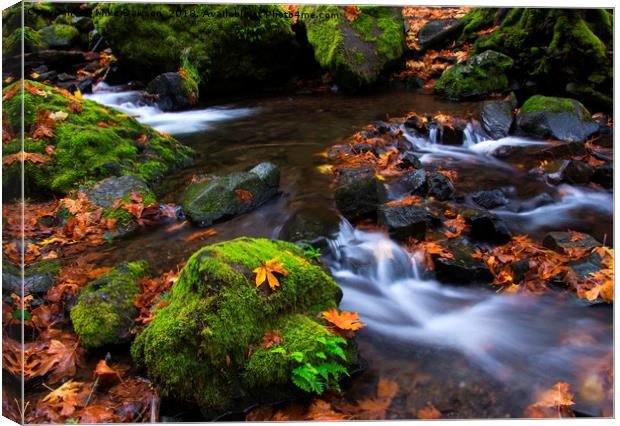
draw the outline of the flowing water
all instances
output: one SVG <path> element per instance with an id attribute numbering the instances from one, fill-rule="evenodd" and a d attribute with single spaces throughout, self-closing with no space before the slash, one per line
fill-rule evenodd
<path id="1" fill-rule="evenodd" d="M 612 353 L 612 308 L 579 306 L 573 296 L 555 294 L 533 297 L 497 294 L 487 288 L 454 287 L 421 277 L 416 260 L 382 233 L 357 230 L 343 219 L 338 236 L 323 255 L 344 292 L 341 308 L 358 312 L 368 327 L 357 333 L 360 349 L 369 366 L 345 392 L 353 400 L 373 397 L 379 376 L 397 381 L 402 390 L 390 409 L 390 418 L 408 418 L 430 401 L 447 417 L 459 418 L 520 416 L 539 388 L 549 387 L 562 380 L 577 386 L 598 374 L 599 362 Z M 468 115 L 478 107 L 473 103 L 447 103 L 427 95 L 404 92 L 384 92 L 355 97 L 324 94 L 249 99 L 220 106 L 206 106 L 187 112 L 163 113 L 154 107 L 138 105 L 137 92 L 115 92 L 106 87 L 89 98 L 118 108 L 155 128 L 172 134 L 198 152 L 195 164 L 170 176 L 155 190 L 164 202 L 176 202 L 193 175 L 201 173 L 221 174 L 250 167 L 261 161 L 271 161 L 281 166 L 281 195 L 255 211 L 214 226 L 220 233 L 205 240 L 186 240 L 198 230 L 187 223 L 177 222 L 149 229 L 114 244 L 107 254 L 105 263 L 141 258 L 148 260 L 157 272 L 169 270 L 203 245 L 242 236 L 278 238 L 281 226 L 295 210 L 309 206 L 333 206 L 330 175 L 321 174 L 318 167 L 326 161 L 319 153 L 342 141 L 370 122 L 404 115 L 409 112 Z M 405 132 L 406 139 L 424 153 L 421 161 L 458 170 L 457 188 L 461 193 L 501 187 L 510 195 L 510 204 L 496 212 L 506 219 L 513 231 L 539 238 L 549 230 L 579 229 L 610 243 L 614 202 L 610 193 L 589 188 L 564 185 L 553 188 L 529 171 L 537 162 L 493 156 L 502 148 L 536 150 L 552 143 L 513 137 L 490 141 L 473 126 L 468 126 L 462 146 L 443 146 L 437 134 L 428 139 L 418 138 Z M 574 408 L 580 414 L 599 416 L 610 410 L 585 391 Z M 544 195 L 549 201 L 543 205 L 535 201 Z"/>

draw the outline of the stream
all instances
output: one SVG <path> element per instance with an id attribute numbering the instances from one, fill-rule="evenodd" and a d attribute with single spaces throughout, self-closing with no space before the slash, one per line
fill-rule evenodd
<path id="1" fill-rule="evenodd" d="M 353 384 L 344 391 L 352 401 L 374 397 L 379 376 L 396 381 L 401 390 L 391 406 L 388 419 L 407 419 L 430 401 L 448 418 L 521 417 L 537 391 L 560 381 L 568 382 L 575 391 L 598 372 L 598 363 L 613 352 L 613 309 L 609 306 L 584 307 L 572 295 L 553 293 L 543 296 L 497 294 L 492 288 L 450 286 L 422 277 L 416 259 L 382 233 L 355 229 L 343 218 L 338 236 L 322 256 L 345 293 L 340 308 L 357 312 L 368 326 L 357 333 L 360 352 L 368 364 L 364 373 L 352 378 Z M 138 232 L 109 248 L 103 261 L 110 264 L 139 258 L 149 261 L 155 274 L 170 270 L 202 246 L 242 236 L 278 238 L 283 223 L 298 209 L 318 206 L 333 207 L 331 176 L 320 171 L 326 160 L 319 154 L 333 145 L 341 143 L 364 125 L 411 112 L 465 115 L 476 113 L 477 103 L 449 103 L 430 95 L 399 91 L 384 91 L 355 97 L 328 93 L 307 95 L 264 97 L 197 107 L 191 111 L 164 113 L 155 107 L 138 105 L 138 94 L 101 86 L 97 92 L 86 97 L 116 108 L 161 131 L 168 132 L 197 151 L 196 163 L 171 175 L 155 189 L 162 202 L 179 203 L 182 192 L 194 175 L 205 173 L 222 174 L 246 169 L 262 161 L 270 161 L 281 167 L 281 195 L 254 211 L 213 226 L 219 233 L 207 239 L 185 240 L 198 230 L 187 222 L 176 222 Z M 537 240 L 550 230 L 573 230 L 587 232 L 600 241 L 612 242 L 613 198 L 610 192 L 569 185 L 550 186 L 528 170 L 537 165 L 522 154 L 553 143 L 513 137 L 493 141 L 481 139 L 474 129 L 467 129 L 462 146 L 443 145 L 436 135 L 424 140 L 404 132 L 408 141 L 422 151 L 421 162 L 453 167 L 458 173 L 457 189 L 463 193 L 501 187 L 511 195 L 509 205 L 493 211 L 505 219 L 514 234 L 525 233 Z M 577 393 L 578 403 L 572 407 L 578 415 L 601 416 L 610 410 L 586 393 Z M 504 157 L 492 155 L 507 147 L 515 153 Z M 542 206 L 534 201 L 543 195 L 551 200 Z"/>

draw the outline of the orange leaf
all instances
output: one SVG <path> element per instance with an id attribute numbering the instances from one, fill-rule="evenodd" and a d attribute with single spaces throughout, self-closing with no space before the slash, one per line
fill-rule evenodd
<path id="1" fill-rule="evenodd" d="M 366 324 L 361 323 L 357 312 L 351 312 L 343 311 L 339 313 L 337 309 L 332 308 L 322 313 L 322 317 L 334 325 L 338 328 L 342 330 L 350 330 L 355 331 L 360 329 L 366 326 Z"/>
<path id="2" fill-rule="evenodd" d="M 425 407 L 417 411 L 416 416 L 417 418 L 422 419 L 438 419 L 442 418 L 441 412 L 434 407 L 431 403 L 428 403 Z"/>
<path id="3" fill-rule="evenodd" d="M 218 232 L 217 230 L 212 228 L 209 228 L 209 229 L 195 233 L 185 238 L 185 241 L 188 242 L 193 241 L 200 238 L 213 236 L 219 233 Z"/>
<path id="4" fill-rule="evenodd" d="M 243 189 L 236 189 L 235 192 L 236 197 L 239 202 L 246 204 L 251 203 L 253 199 L 253 196 L 251 192 Z"/>
<path id="5" fill-rule="evenodd" d="M 276 276 L 275 278 L 274 272 L 284 276 L 288 276 L 288 271 L 285 270 L 282 264 L 277 262 L 279 256 L 266 262 L 262 265 L 254 269 L 253 271 L 256 275 L 255 283 L 257 288 L 261 285 L 267 280 L 270 288 L 274 290 L 281 285 L 278 280 Z"/>
<path id="6" fill-rule="evenodd" d="M 344 6 L 344 15 L 347 20 L 351 22 L 357 19 L 357 17 L 363 12 L 356 6 Z"/>

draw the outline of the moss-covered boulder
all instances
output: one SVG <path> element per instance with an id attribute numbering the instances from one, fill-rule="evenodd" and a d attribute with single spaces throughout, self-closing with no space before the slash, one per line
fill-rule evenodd
<path id="1" fill-rule="evenodd" d="M 54 48 L 69 48 L 78 42 L 80 33 L 74 26 L 63 24 L 56 24 L 44 27 L 39 30 L 38 34 L 45 47 Z"/>
<path id="2" fill-rule="evenodd" d="M 602 9 L 519 8 L 506 9 L 476 8 L 463 18 L 465 24 L 463 38 L 475 41 L 472 49 L 477 53 L 491 49 L 505 54 L 515 60 L 514 73 L 524 82 L 535 83 L 537 92 L 548 94 L 564 94 L 568 91 L 572 91 L 572 95 L 594 107 L 610 111 L 612 107 L 613 73 L 613 11 Z M 492 33 L 479 36 L 475 32 L 498 25 L 501 27 Z"/>
<path id="3" fill-rule="evenodd" d="M 83 288 L 77 304 L 71 310 L 70 315 L 74 328 L 85 348 L 96 348 L 106 345 L 126 342 L 130 336 L 130 329 L 138 312 L 133 302 L 140 290 L 137 281 L 146 275 L 148 265 L 143 261 L 121 264 Z"/>
<path id="4" fill-rule="evenodd" d="M 189 185 L 183 196 L 182 207 L 184 213 L 191 222 L 204 226 L 209 226 L 214 222 L 248 212 L 263 204 L 278 193 L 280 175 L 278 167 L 270 163 L 265 162 L 258 165 L 247 172 L 237 172 L 224 176 L 198 176 L 195 181 Z"/>
<path id="5" fill-rule="evenodd" d="M 169 72 L 161 74 L 154 79 L 147 85 L 146 92 L 146 96 L 152 99 L 155 104 L 163 111 L 173 111 L 186 109 L 196 104 L 198 97 L 198 81 L 190 76 L 186 70 L 179 72 Z"/>
<path id="6" fill-rule="evenodd" d="M 185 53 L 196 66 L 208 90 L 227 90 L 269 81 L 277 81 L 284 75 L 288 75 L 294 67 L 298 45 L 290 24 L 290 19 L 279 5 L 190 4 L 100 3 L 93 11 L 94 25 L 119 59 L 118 65 L 126 77 L 149 80 L 162 73 L 178 71 L 182 64 L 182 58 Z"/>
<path id="7" fill-rule="evenodd" d="M 301 20 L 306 28 L 308 40 L 314 50 L 315 58 L 322 68 L 329 71 L 335 83 L 347 90 L 352 90 L 375 82 L 388 66 L 401 58 L 405 49 L 405 38 L 403 18 L 400 8 L 394 8 L 378 6 L 360 6 L 361 13 L 353 20 L 346 19 L 343 6 L 319 6 L 301 5 L 299 11 Z"/>
<path id="8" fill-rule="evenodd" d="M 319 312 L 337 306 L 342 292 L 321 264 L 314 260 L 306 259 L 303 251 L 292 243 L 262 239 L 240 238 L 204 247 L 191 256 L 171 290 L 168 306 L 159 309 L 154 319 L 135 340 L 131 350 L 134 361 L 145 369 L 148 376 L 157 385 L 163 396 L 195 402 L 207 410 L 225 409 L 235 405 L 245 408 L 259 400 L 265 402 L 273 398 L 291 398 L 292 381 L 297 379 L 295 369 L 309 364 L 318 368 L 327 362 L 346 368 L 357 361 L 353 344 L 343 345 L 344 357 L 332 357 L 327 349 L 339 341 L 318 318 Z M 273 290 L 265 283 L 257 287 L 253 270 L 276 258 L 288 275 L 276 275 L 280 285 Z"/>
<path id="9" fill-rule="evenodd" d="M 174 139 L 138 122 L 133 118 L 119 111 L 92 101 L 77 98 L 63 90 L 26 80 L 23 99 L 24 116 L 21 115 L 22 101 L 20 82 L 16 82 L 3 90 L 3 188 L 9 195 L 21 186 L 21 166 L 18 153 L 21 149 L 20 133 L 23 121 L 25 135 L 24 148 L 26 154 L 24 182 L 27 196 L 37 192 L 45 194 L 52 192 L 64 194 L 87 182 L 95 182 L 106 177 L 133 174 L 149 184 L 160 179 L 175 168 L 186 164 L 191 160 L 192 150 L 182 145 Z"/>
<path id="10" fill-rule="evenodd" d="M 497 52 L 489 50 L 477 55 L 470 57 L 465 63 L 452 66 L 446 69 L 436 83 L 434 87 L 435 92 L 448 98 L 453 99 L 476 98 L 484 97 L 494 92 L 500 92 L 506 90 L 509 84 L 509 80 L 506 73 L 512 67 L 513 63 L 512 58 Z"/>
<path id="11" fill-rule="evenodd" d="M 542 138 L 552 138 L 569 142 L 583 142 L 591 135 L 598 131 L 599 126 L 593 121 L 589 112 L 581 103 L 573 99 L 567 98 L 549 97 L 536 95 L 529 98 L 522 106 L 517 116 L 517 126 L 521 132 L 531 136 Z"/>

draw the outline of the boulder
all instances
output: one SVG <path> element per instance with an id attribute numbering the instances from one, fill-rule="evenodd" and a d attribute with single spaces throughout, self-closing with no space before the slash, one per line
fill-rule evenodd
<path id="1" fill-rule="evenodd" d="M 472 199 L 479 205 L 487 209 L 491 209 L 503 206 L 508 204 L 508 200 L 502 191 L 498 189 L 492 189 L 494 190 L 479 191 L 472 194 Z"/>
<path id="2" fill-rule="evenodd" d="M 190 163 L 193 151 L 169 136 L 165 136 L 119 111 L 90 100 L 79 100 L 68 93 L 44 84 L 26 80 L 32 91 L 24 90 L 23 101 L 28 107 L 21 116 L 22 97 L 11 93 L 20 82 L 14 83 L 3 90 L 3 122 L 8 134 L 19 136 L 22 123 L 28 131 L 25 148 L 28 153 L 38 155 L 38 161 L 25 161 L 26 172 L 25 187 L 26 196 L 41 194 L 48 196 L 53 193 L 65 194 L 75 189 L 84 182 L 97 181 L 112 176 L 131 174 L 149 184 L 156 182 L 174 169 Z M 33 142 L 31 133 L 36 126 L 32 126 L 42 113 L 59 111 L 67 112 L 67 116 L 56 120 L 52 136 L 46 136 L 44 141 Z M 3 187 L 8 193 L 21 186 L 21 163 L 15 162 L 3 168 Z M 21 151 L 22 142 L 17 136 L 3 145 L 3 158 Z M 53 156 L 47 154 L 46 147 L 55 147 Z M 46 96 L 37 95 L 38 90 Z"/>
<path id="3" fill-rule="evenodd" d="M 494 139 L 499 139 L 507 136 L 510 132 L 514 119 L 511 104 L 503 100 L 490 100 L 483 103 L 480 114 L 482 126 L 487 133 Z"/>
<path id="4" fill-rule="evenodd" d="M 320 312 L 337 306 L 342 293 L 323 265 L 315 259 L 306 258 L 303 250 L 291 243 L 264 239 L 240 238 L 204 247 L 192 255 L 182 270 L 169 295 L 169 305 L 158 310 L 154 319 L 136 338 L 131 348 L 132 358 L 154 383 L 162 396 L 195 403 L 205 412 L 245 410 L 259 402 L 270 403 L 300 395 L 292 383 L 306 383 L 293 370 L 309 363 L 316 368 L 338 365 L 341 372 L 357 362 L 355 344 L 337 341 L 324 320 L 319 319 Z M 256 269 L 275 259 L 288 274 L 275 274 L 279 284 L 272 289 L 266 282 L 256 285 Z M 311 375 L 326 388 L 331 388 L 338 381 Z M 341 347 L 343 357 L 336 357 L 326 347 L 335 344 Z M 303 353 L 303 358 L 294 358 L 296 353 Z M 280 336 L 271 340 L 266 336 Z"/>
<path id="5" fill-rule="evenodd" d="M 522 106 L 517 116 L 517 125 L 520 131 L 527 135 L 540 138 L 552 138 L 569 142 L 584 142 L 590 136 L 598 131 L 599 127 L 592 118 L 589 112 L 581 103 L 576 100 L 568 98 L 549 97 L 536 95 L 529 98 Z"/>
<path id="6" fill-rule="evenodd" d="M 575 248 L 588 250 L 601 245 L 598 241 L 588 234 L 581 234 L 579 239 L 574 238 L 569 232 L 550 232 L 543 238 L 543 246 L 560 253 L 565 253 L 565 248 Z"/>
<path id="7" fill-rule="evenodd" d="M 613 189 L 613 174 L 614 172 L 613 165 L 609 164 L 604 164 L 606 165 L 599 166 L 594 169 L 594 173 L 591 179 L 591 181 L 596 183 L 607 189 Z"/>
<path id="8" fill-rule="evenodd" d="M 418 169 L 422 167 L 422 164 L 418 157 L 414 153 L 410 151 L 405 151 L 401 156 L 400 162 L 398 163 L 398 167 L 403 169 L 412 168 Z"/>
<path id="9" fill-rule="evenodd" d="M 303 208 L 295 212 L 284 224 L 279 234 L 279 238 L 286 241 L 297 242 L 303 242 L 324 247 L 327 240 L 336 238 L 340 228 L 341 217 L 334 211 L 325 207 L 315 206 Z"/>
<path id="10" fill-rule="evenodd" d="M 434 87 L 435 92 L 450 99 L 477 98 L 486 96 L 494 92 L 501 92 L 507 89 L 509 82 L 506 73 L 513 65 L 513 60 L 509 57 L 505 55 L 494 51 L 489 50 L 469 58 L 465 63 L 452 66 L 446 69 L 436 83 Z"/>
<path id="11" fill-rule="evenodd" d="M 451 259 L 442 257 L 438 255 L 433 255 L 432 259 L 435 267 L 435 272 L 437 280 L 449 284 L 462 284 L 489 283 L 493 281 L 493 276 L 485 263 L 472 257 L 472 244 L 459 239 L 461 241 L 449 240 L 444 243 L 454 257 Z"/>
<path id="12" fill-rule="evenodd" d="M 11 293 L 22 294 L 22 288 L 24 295 L 45 294 L 54 284 L 61 267 L 59 259 L 47 259 L 24 268 L 23 279 L 21 270 L 8 261 L 3 260 L 2 277 L 2 289 L 5 294 L 10 295 Z"/>
<path id="13" fill-rule="evenodd" d="M 454 19 L 442 19 L 430 21 L 420 29 L 417 35 L 418 43 L 423 50 L 443 45 L 447 45 L 449 41 L 456 38 L 463 29 L 463 24 L 461 21 Z"/>
<path id="14" fill-rule="evenodd" d="M 400 178 L 398 182 L 408 193 L 416 195 L 426 195 L 428 192 L 428 186 L 426 172 L 422 169 L 418 169 L 405 174 Z"/>
<path id="15" fill-rule="evenodd" d="M 507 242 L 512 238 L 512 234 L 505 222 L 498 216 L 487 211 L 472 209 L 468 209 L 462 213 L 465 219 L 467 224 L 471 225 L 471 233 L 473 237 L 479 240 L 497 244 L 503 244 Z"/>
<path id="16" fill-rule="evenodd" d="M 587 163 L 583 161 L 573 160 L 568 160 L 563 166 L 560 172 L 560 176 L 562 181 L 574 184 L 585 184 L 589 182 L 592 177 L 594 173 L 594 169 Z"/>
<path id="17" fill-rule="evenodd" d="M 138 261 L 121 264 L 83 288 L 77 303 L 72 309 L 70 313 L 71 320 L 75 331 L 78 335 L 83 346 L 90 349 L 112 344 L 126 343 L 130 337 L 130 329 L 134 324 L 134 320 L 138 314 L 137 308 L 133 305 L 133 301 L 140 291 L 137 282 L 146 275 L 147 265 L 145 261 Z"/>
<path id="18" fill-rule="evenodd" d="M 70 25 L 60 24 L 56 24 L 41 28 L 38 32 L 38 34 L 41 40 L 46 47 L 59 49 L 72 47 L 79 39 L 79 31 L 74 27 Z"/>
<path id="19" fill-rule="evenodd" d="M 353 221 L 374 215 L 378 206 L 387 201 L 387 195 L 384 184 L 375 176 L 372 170 L 368 169 L 345 169 L 340 172 L 334 194 L 335 203 L 338 209 L 347 219 Z"/>
<path id="20" fill-rule="evenodd" d="M 159 75 L 148 84 L 146 88 L 147 96 L 152 99 L 162 111 L 174 111 L 186 109 L 196 104 L 198 97 L 198 90 L 197 83 L 189 77 L 184 77 L 178 72 L 168 72 Z"/>
<path id="21" fill-rule="evenodd" d="M 278 167 L 271 163 L 264 162 L 256 166 L 248 172 L 237 172 L 224 176 L 198 176 L 196 182 L 191 183 L 186 190 L 182 198 L 182 204 L 183 212 L 191 222 L 204 226 L 209 226 L 215 222 L 248 212 L 255 209 L 277 194 L 279 186 L 280 173 Z"/>
<path id="22" fill-rule="evenodd" d="M 306 28 L 308 40 L 314 51 L 315 58 L 321 67 L 330 73 L 334 83 L 346 90 L 353 90 L 374 83 L 388 66 L 401 58 L 405 50 L 405 34 L 401 8 L 377 6 L 358 6 L 362 13 L 354 20 L 350 21 L 346 18 L 343 6 L 327 5 L 314 6 L 302 4 L 299 9 L 300 19 Z"/>
<path id="23" fill-rule="evenodd" d="M 419 240 L 424 240 L 427 228 L 437 219 L 426 207 L 414 205 L 390 205 L 389 203 L 379 207 L 377 214 L 378 223 L 382 226 L 388 229 L 391 237 L 401 241 L 405 241 L 412 237 Z"/>
<path id="24" fill-rule="evenodd" d="M 452 183 L 449 178 L 444 175 L 437 172 L 432 174 L 428 177 L 429 195 L 433 196 L 437 199 L 443 201 L 450 199 L 454 196 L 455 189 Z"/>

